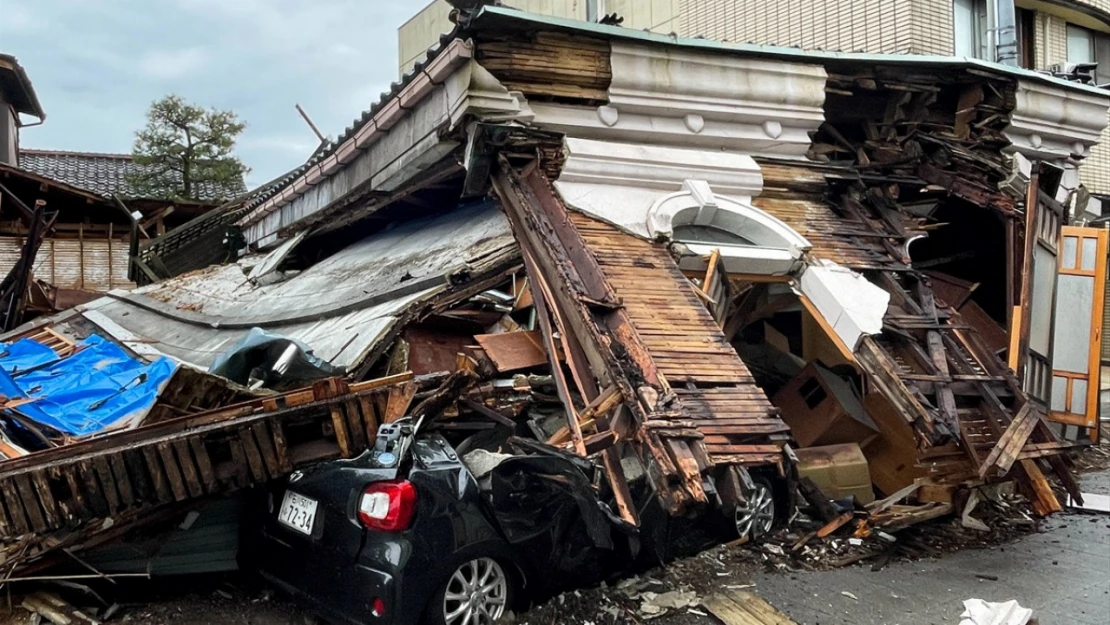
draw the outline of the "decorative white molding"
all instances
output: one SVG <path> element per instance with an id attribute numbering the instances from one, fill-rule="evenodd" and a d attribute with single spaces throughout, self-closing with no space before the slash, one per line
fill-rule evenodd
<path id="1" fill-rule="evenodd" d="M 698 53 L 656 46 L 634 45 L 613 41 L 611 54 L 612 78 L 608 104 L 595 108 L 536 102 L 530 104 L 537 124 L 573 137 L 677 147 L 735 151 L 750 154 L 803 158 L 810 146 L 810 135 L 823 123 L 826 73 L 822 65 Z"/>
<path id="2" fill-rule="evenodd" d="M 704 180 L 720 193 L 750 197 L 758 195 L 762 190 L 763 181 L 759 166 L 750 156 L 735 153 L 673 148 L 663 146 L 569 138 L 565 140 L 566 161 L 559 178 L 560 183 L 582 183 L 641 187 L 676 192 L 687 179 Z"/>
<path id="3" fill-rule="evenodd" d="M 1010 125 L 1003 133 L 1013 144 L 1005 149 L 1032 159 L 1051 161 L 1062 161 L 1085 158 L 1107 124 L 1107 110 L 1110 105 L 1110 92 L 1104 95 L 1028 79 L 1019 79 L 1017 83 L 1016 106 L 1010 117 Z"/>
<path id="4" fill-rule="evenodd" d="M 693 179 L 706 181 L 718 193 L 748 198 L 759 194 L 762 189 L 762 178 L 759 167 L 751 157 L 737 154 L 567 138 L 564 143 L 567 156 L 561 175 L 553 185 L 568 205 L 644 238 L 655 236 L 647 226 L 649 212 L 660 198 L 681 190 L 685 181 Z"/>
<path id="5" fill-rule="evenodd" d="M 515 120 L 524 122 L 532 120 L 533 115 L 521 93 L 508 91 L 489 71 L 471 59 L 457 71 L 448 77 L 445 83 L 452 127 L 456 127 L 468 116 L 473 116 L 486 121 L 494 122 Z"/>
<path id="6" fill-rule="evenodd" d="M 554 185 L 567 205 L 643 238 L 671 239 L 676 226 L 695 225 L 712 227 L 749 241 L 752 245 L 733 245 L 714 242 L 676 241 L 682 266 L 704 267 L 705 257 L 714 249 L 720 249 L 727 271 L 766 274 L 787 274 L 797 268 L 803 255 L 811 246 L 807 240 L 783 222 L 751 205 L 751 198 L 762 191 L 762 177 L 757 163 L 749 156 L 730 153 L 567 138 L 565 142 L 567 156 L 561 175 Z"/>
<path id="7" fill-rule="evenodd" d="M 806 296 L 846 345 L 854 351 L 863 336 L 881 333 L 890 298 L 889 292 L 869 282 L 864 276 L 828 260 L 815 260 L 802 273 L 799 283 L 800 292 Z"/>
<path id="8" fill-rule="evenodd" d="M 811 243 L 784 222 L 750 204 L 750 197 L 740 198 L 721 197 L 714 194 L 709 184 L 703 181 L 686 180 L 681 191 L 659 199 L 648 212 L 647 228 L 653 238 L 674 238 L 674 228 L 683 225 L 707 226 L 724 231 L 749 241 L 752 245 L 764 248 L 786 250 L 792 259 L 797 260 L 812 247 Z"/>

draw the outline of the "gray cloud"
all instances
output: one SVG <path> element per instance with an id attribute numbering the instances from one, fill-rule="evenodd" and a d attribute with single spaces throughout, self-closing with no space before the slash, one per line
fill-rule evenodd
<path id="1" fill-rule="evenodd" d="M 252 169 L 249 181 L 252 187 L 302 163 L 316 146 L 316 138 L 293 109 L 299 102 L 325 134 L 335 137 L 397 79 L 396 28 L 425 5 L 429 0 L 59 0 L 1 0 L 0 50 L 16 56 L 29 74 L 49 119 L 43 126 L 25 129 L 20 140 L 25 147 L 127 153 L 150 102 L 172 92 L 203 106 L 234 109 L 249 125 L 239 142 L 239 154 Z"/>

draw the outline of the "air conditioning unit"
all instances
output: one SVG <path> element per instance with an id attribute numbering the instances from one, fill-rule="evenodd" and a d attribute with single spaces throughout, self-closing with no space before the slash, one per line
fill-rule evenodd
<path id="1" fill-rule="evenodd" d="M 1093 85 L 1095 82 L 1095 74 L 1098 63 L 1059 63 L 1049 66 L 1048 71 L 1054 76 L 1070 81 Z"/>

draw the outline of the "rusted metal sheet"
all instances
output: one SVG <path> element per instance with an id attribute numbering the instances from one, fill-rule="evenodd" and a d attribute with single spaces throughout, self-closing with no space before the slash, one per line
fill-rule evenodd
<path id="1" fill-rule="evenodd" d="M 547 357 L 542 346 L 542 338 L 539 331 L 519 331 L 497 334 L 475 335 L 475 339 L 493 363 L 499 372 L 509 372 L 541 365 L 547 363 Z"/>

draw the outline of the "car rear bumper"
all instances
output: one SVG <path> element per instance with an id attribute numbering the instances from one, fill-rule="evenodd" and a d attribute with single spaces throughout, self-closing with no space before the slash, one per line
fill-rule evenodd
<path id="1" fill-rule="evenodd" d="M 320 557 L 316 549 L 299 549 L 278 537 L 264 533 L 251 556 L 251 563 L 263 577 L 299 599 L 313 610 L 330 619 L 356 625 L 407 625 L 416 621 L 399 604 L 399 577 L 394 572 L 382 570 L 361 564 L 351 563 L 339 566 L 334 558 Z M 373 616 L 372 606 L 376 598 L 382 599 L 386 608 L 383 616 Z"/>

